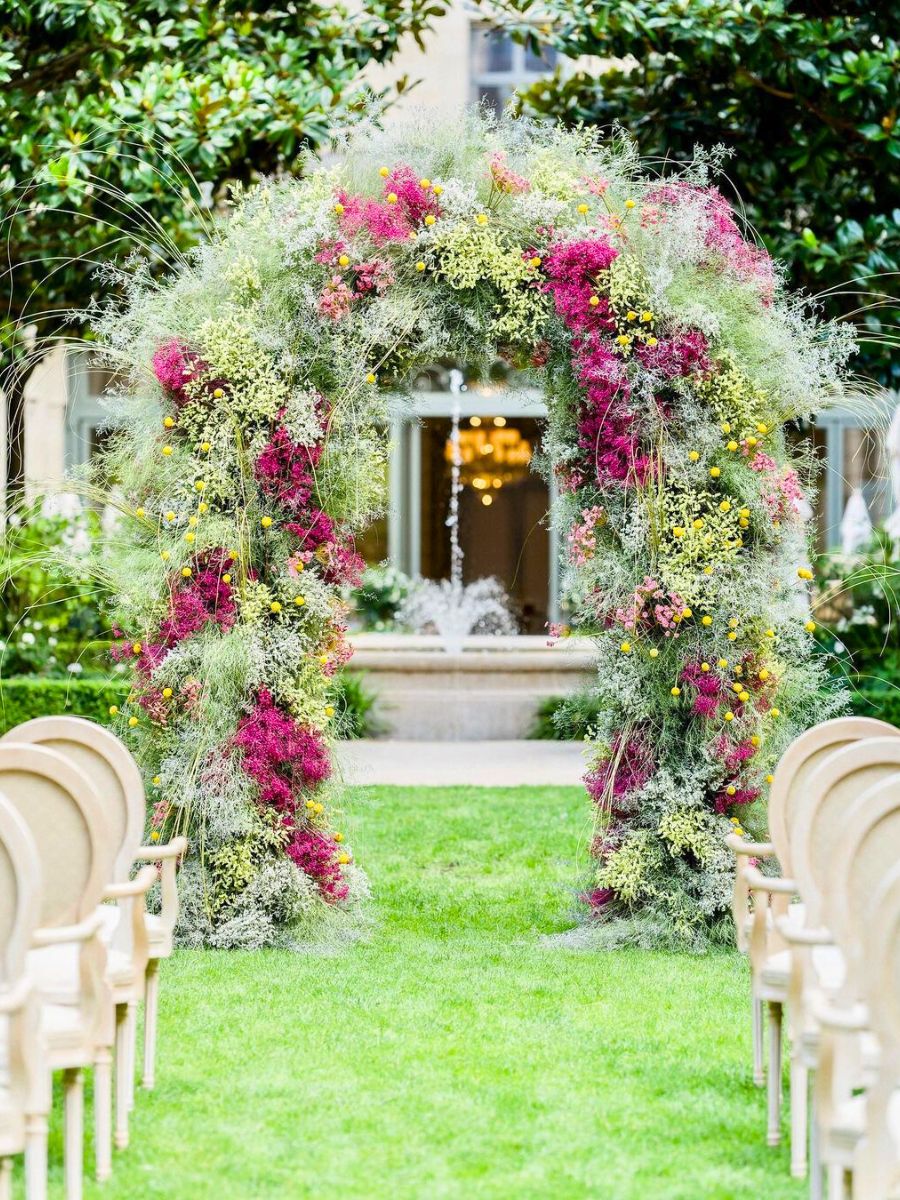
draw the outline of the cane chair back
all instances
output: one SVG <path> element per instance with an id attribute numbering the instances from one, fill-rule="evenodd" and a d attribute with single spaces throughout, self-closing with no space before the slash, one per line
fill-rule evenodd
<path id="1" fill-rule="evenodd" d="M 791 838 L 794 872 L 804 898 L 807 926 L 825 925 L 827 895 L 833 884 L 833 865 L 838 846 L 848 831 L 848 815 L 861 795 L 900 771 L 900 739 L 895 732 L 894 736 L 867 738 L 843 747 L 822 760 L 810 776 L 793 815 Z"/>
<path id="2" fill-rule="evenodd" d="M 776 769 L 768 800 L 768 816 L 770 836 L 784 876 L 791 877 L 795 875 L 791 839 L 797 815 L 807 789 L 808 781 L 824 759 L 837 750 L 865 738 L 896 736 L 900 739 L 900 730 L 882 721 L 864 717 L 843 717 L 824 722 L 806 731 L 793 741 L 781 758 Z"/>
<path id="3" fill-rule="evenodd" d="M 27 952 L 40 917 L 41 866 L 37 848 L 25 821 L 13 804 L 0 792 L 0 989 L 9 990 L 17 985 L 25 973 Z"/>
<path id="4" fill-rule="evenodd" d="M 114 883 L 128 880 L 134 854 L 141 843 L 145 818 L 145 798 L 141 773 L 131 753 L 112 732 L 93 722 L 75 716 L 50 716 L 30 720 L 9 731 L 0 741 L 40 745 L 60 753 L 76 765 L 93 782 L 103 805 L 104 824 L 117 850 L 112 878 Z"/>
<path id="5" fill-rule="evenodd" d="M 47 929 L 75 924 L 86 919 L 96 908 L 111 873 L 116 848 L 105 829 L 103 807 L 92 782 L 76 765 L 57 752 L 40 746 L 6 742 L 0 745 L 0 790 L 17 810 L 28 827 L 38 851 L 44 883 L 41 892 L 40 925 Z"/>

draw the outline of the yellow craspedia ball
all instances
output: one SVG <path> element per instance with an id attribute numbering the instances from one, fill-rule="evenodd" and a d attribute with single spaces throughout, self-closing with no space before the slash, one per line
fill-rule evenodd
<path id="1" fill-rule="evenodd" d="M 717 666 L 721 669 L 726 669 L 728 666 L 728 659 L 723 657 L 717 660 Z"/>
<path id="2" fill-rule="evenodd" d="M 334 212 L 338 215 L 343 214 L 344 210 L 344 206 L 340 203 L 336 203 L 334 206 Z"/>
<path id="3" fill-rule="evenodd" d="M 804 626 L 805 630 L 809 633 L 815 632 L 816 628 L 816 622 L 812 620 L 808 620 Z"/>
<path id="4" fill-rule="evenodd" d="M 424 190 L 428 190 L 431 186 L 431 181 L 427 178 L 423 178 L 419 180 L 419 184 Z"/>
<path id="5" fill-rule="evenodd" d="M 232 580 L 232 577 L 230 573 L 225 573 L 222 577 L 222 582 L 226 584 L 230 584 Z"/>
<path id="6" fill-rule="evenodd" d="M 436 220 L 435 216 L 432 214 L 427 214 L 424 219 L 424 224 L 429 227 L 434 225 Z"/>
<path id="7" fill-rule="evenodd" d="M 298 607 L 303 607 L 306 603 L 305 597 L 301 595 L 294 596 L 294 604 Z"/>
<path id="8" fill-rule="evenodd" d="M 260 523 L 262 527 L 266 529 L 272 526 L 273 521 L 270 516 L 267 515 L 262 517 Z"/>
<path id="9" fill-rule="evenodd" d="M 738 695 L 739 700 L 743 703 L 747 703 L 749 701 L 750 697 L 749 693 L 745 691 L 741 691 Z"/>
<path id="10" fill-rule="evenodd" d="M 761 738 L 757 735 L 752 735 L 750 739 L 751 744 L 755 747 L 758 747 L 761 743 Z"/>
<path id="11" fill-rule="evenodd" d="M 580 203 L 577 207 L 577 212 L 582 215 L 586 214 L 589 210 L 589 206 L 584 203 Z"/>
<path id="12" fill-rule="evenodd" d="M 345 267 L 349 265 L 350 261 L 349 257 L 345 254 L 341 254 L 338 259 L 338 262 L 341 267 Z"/>
<path id="13" fill-rule="evenodd" d="M 653 336 L 646 338 L 646 345 L 649 347 L 655 347 L 658 343 L 658 339 Z"/>
<path id="14" fill-rule="evenodd" d="M 385 178 L 390 174 L 388 166 L 383 166 L 379 168 L 378 174 L 383 178 Z"/>
<path id="15" fill-rule="evenodd" d="M 533 256 L 529 261 L 530 265 L 534 268 L 539 268 L 542 264 L 542 260 L 540 256 Z"/>
<path id="16" fill-rule="evenodd" d="M 679 526 L 675 526 L 672 530 L 672 534 L 676 539 L 680 539 L 684 537 L 685 533 L 685 529 Z"/>
<path id="17" fill-rule="evenodd" d="M 691 450 L 688 454 L 689 461 L 695 462 L 699 460 L 700 456 L 699 452 L 695 450 Z"/>
<path id="18" fill-rule="evenodd" d="M 109 711 L 109 715 L 114 716 L 118 715 L 119 711 L 119 707 L 116 704 L 109 706 L 108 713 Z"/>
<path id="19" fill-rule="evenodd" d="M 168 561 L 170 557 L 170 553 L 167 549 L 160 552 L 160 556 L 163 561 Z"/>
<path id="20" fill-rule="evenodd" d="M 415 263 L 415 269 L 419 272 L 423 272 L 426 267 L 425 261 L 420 260 Z"/>
<path id="21" fill-rule="evenodd" d="M 338 856 L 338 863 L 341 865 L 348 865 L 351 861 L 350 857 L 347 853 L 343 853 Z"/>
<path id="22" fill-rule="evenodd" d="M 659 654 L 659 649 L 653 646 L 648 652 L 650 658 L 655 659 Z"/>
<path id="23" fill-rule="evenodd" d="M 203 442 L 200 446 L 201 451 L 204 453 L 208 453 L 211 448 L 211 444 L 208 442 Z"/>
<path id="24" fill-rule="evenodd" d="M 761 681 L 765 682 L 769 678 L 770 674 L 769 669 L 762 668 L 758 673 L 758 677 Z"/>
<path id="25" fill-rule="evenodd" d="M 746 444 L 750 449 L 754 448 L 757 444 L 757 440 L 754 436 L 750 436 L 746 438 Z"/>
<path id="26" fill-rule="evenodd" d="M 670 690 L 670 694 L 674 697 L 678 698 L 681 694 L 681 689 L 677 686 L 673 686 Z"/>
<path id="27" fill-rule="evenodd" d="M 724 719 L 726 722 L 730 722 L 734 720 L 734 715 L 731 711 L 724 713 Z"/>
<path id="28" fill-rule="evenodd" d="M 205 491 L 206 483 L 203 479 L 195 481 L 194 485 L 194 489 L 199 492 Z"/>
<path id="29" fill-rule="evenodd" d="M 193 544 L 195 540 L 195 533 L 188 531 L 184 536 L 184 540 L 189 544 Z"/>
<path id="30" fill-rule="evenodd" d="M 600 304 L 600 300 L 599 296 L 595 295 L 591 295 L 589 299 L 589 306 L 595 307 Z"/>
<path id="31" fill-rule="evenodd" d="M 487 213 L 480 213 L 476 215 L 475 220 L 478 225 L 482 226 L 487 224 L 489 219 Z"/>
<path id="32" fill-rule="evenodd" d="M 327 705 L 324 710 L 325 717 L 329 719 L 334 716 L 335 712 L 335 708 L 331 705 Z"/>
<path id="33" fill-rule="evenodd" d="M 386 196 L 386 200 L 388 204 L 393 205 L 398 204 L 398 198 L 397 193 L 391 192 Z"/>
<path id="34" fill-rule="evenodd" d="M 727 639 L 731 641 L 735 641 L 737 637 L 737 633 L 733 630 L 728 632 Z"/>
<path id="35" fill-rule="evenodd" d="M 765 782 L 771 785 L 774 781 L 774 774 L 767 774 L 765 778 Z"/>
<path id="36" fill-rule="evenodd" d="M 139 518 L 143 518 L 145 515 L 145 509 L 142 507 L 138 507 L 135 511 L 135 515 Z"/>
<path id="37" fill-rule="evenodd" d="M 275 614 L 280 613 L 282 609 L 282 606 L 279 601 L 276 600 L 271 602 L 270 607 L 270 611 Z"/>
<path id="38" fill-rule="evenodd" d="M 693 617 L 693 612 L 691 608 L 686 608 L 682 610 L 681 616 L 686 619 L 689 619 Z"/>
<path id="39" fill-rule="evenodd" d="M 173 448 L 169 445 L 162 446 L 162 454 L 165 456 L 170 456 L 173 452 Z"/>
<path id="40" fill-rule="evenodd" d="M 780 709 L 774 706 L 770 711 L 771 717 L 776 718 L 781 715 Z"/>
<path id="41" fill-rule="evenodd" d="M 808 568 L 804 567 L 797 568 L 797 576 L 803 580 L 812 580 L 814 576 L 813 572 Z"/>
<path id="42" fill-rule="evenodd" d="M 635 207 L 636 201 L 632 199 L 626 199 L 625 206 L 627 209 L 631 209 Z"/>
<path id="43" fill-rule="evenodd" d="M 738 444 L 735 440 L 730 440 L 727 444 L 727 448 L 730 452 L 734 452 L 738 450 Z"/>
<path id="44" fill-rule="evenodd" d="M 161 783 L 161 778 L 159 775 L 155 775 L 152 779 L 153 786 L 159 786 Z"/>
<path id="45" fill-rule="evenodd" d="M 711 615 L 705 614 L 701 619 L 701 624 L 706 627 L 712 626 L 713 620 Z"/>
<path id="46" fill-rule="evenodd" d="M 142 644 L 139 640 L 133 643 L 132 648 L 133 653 L 136 655 L 140 654 L 142 649 Z"/>
<path id="47" fill-rule="evenodd" d="M 376 375 L 371 372 L 366 375 L 366 382 L 369 384 L 376 384 Z"/>
<path id="48" fill-rule="evenodd" d="M 221 399 L 225 396 L 224 390 L 220 387 L 216 387 L 213 391 L 213 397 L 217 399 Z"/>
<path id="49" fill-rule="evenodd" d="M 733 785 L 729 785 L 726 789 L 726 793 L 730 796 L 736 795 L 737 788 Z"/>
<path id="50" fill-rule="evenodd" d="M 189 578 L 192 574 L 191 568 L 186 566 L 187 567 L 183 567 L 181 573 L 184 578 Z"/>
<path id="51" fill-rule="evenodd" d="M 721 474 L 721 469 L 715 466 L 710 469 L 710 476 L 715 479 L 719 478 Z"/>
<path id="52" fill-rule="evenodd" d="M 129 727 L 136 727 L 139 723 L 139 719 L 135 716 L 131 716 L 128 720 Z"/>
<path id="53" fill-rule="evenodd" d="M 173 689 L 170 687 L 164 687 L 162 693 L 163 697 L 167 699 L 172 697 L 173 693 Z"/>
<path id="54" fill-rule="evenodd" d="M 201 501 L 198 505 L 198 512 L 202 514 L 208 511 L 208 503 Z"/>
<path id="55" fill-rule="evenodd" d="M 340 843 L 343 841 L 343 834 L 340 832 L 336 832 L 334 835 L 335 842 Z"/>
<path id="56" fill-rule="evenodd" d="M 175 420 L 170 416 L 166 416 L 163 420 L 163 426 L 167 429 L 173 428 L 175 424 Z"/>
<path id="57" fill-rule="evenodd" d="M 174 511 L 170 510 L 165 513 L 165 517 L 166 521 L 171 522 L 176 519 L 176 515 Z"/>
<path id="58" fill-rule="evenodd" d="M 626 654 L 630 653 L 632 649 L 631 643 L 627 641 L 623 641 L 620 646 L 620 651 Z"/>

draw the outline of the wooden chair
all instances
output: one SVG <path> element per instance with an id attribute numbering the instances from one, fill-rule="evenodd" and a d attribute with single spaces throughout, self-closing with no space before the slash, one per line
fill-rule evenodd
<path id="1" fill-rule="evenodd" d="M 51 1072 L 63 1071 L 65 1124 L 64 1173 L 68 1200 L 79 1200 L 82 1192 L 83 1136 L 83 1069 L 95 1066 L 94 1088 L 109 1096 L 110 1080 L 108 1065 L 96 1057 L 112 1002 L 106 979 L 106 952 L 99 935 L 100 919 L 96 910 L 113 869 L 115 847 L 106 830 L 103 807 L 93 784 L 71 760 L 45 747 L 8 742 L 0 746 L 0 789 L 28 825 L 40 858 L 42 880 L 40 925 L 31 942 L 35 948 L 75 945 L 81 986 L 75 1004 L 59 1003 L 51 992 L 36 991 L 40 1002 L 38 1031 L 47 1069 L 35 1080 L 27 1102 L 30 1173 L 35 1180 L 46 1179 L 47 1121 L 51 1106 Z M 31 972 L 32 950 L 27 967 Z"/>
<path id="2" fill-rule="evenodd" d="M 104 900 L 116 902 L 100 906 L 101 935 L 107 946 L 107 979 L 115 1006 L 115 1022 L 106 1029 L 97 1055 L 104 1061 L 115 1041 L 115 1143 L 120 1150 L 129 1144 L 128 1115 L 132 1106 L 137 1006 L 144 996 L 149 947 L 144 896 L 157 878 L 156 868 L 145 866 L 134 879 L 129 878 L 134 858 L 140 848 L 145 820 L 144 790 L 139 768 L 124 744 L 110 731 L 90 721 L 70 716 L 40 717 L 12 729 L 5 740 L 45 746 L 66 756 L 92 780 L 102 800 L 107 828 L 116 848 L 112 880 L 104 890 Z M 102 1109 L 106 1094 L 96 1093 L 95 1125 L 97 1146 L 96 1175 L 101 1181 L 111 1173 L 111 1140 L 109 1114 Z M 79 982 L 73 958 L 64 977 L 68 984 L 68 995 L 57 997 L 71 1004 Z M 59 974 L 59 966 L 48 956 L 44 969 Z"/>
<path id="3" fill-rule="evenodd" d="M 767 1084 L 768 1141 L 771 1146 L 780 1143 L 782 1028 L 791 985 L 791 953 L 780 921 L 790 913 L 794 924 L 804 923 L 803 905 L 790 903 L 798 893 L 793 875 L 792 842 L 793 828 L 810 776 L 827 756 L 859 739 L 882 735 L 900 737 L 900 732 L 888 724 L 870 718 L 850 717 L 827 721 L 805 732 L 792 743 L 779 762 L 770 791 L 768 809 L 770 842 L 750 843 L 732 834 L 725 840 L 738 856 L 734 898 L 734 916 L 750 958 L 753 1017 L 754 1082 Z M 799 1178 L 806 1174 L 808 1054 L 800 1028 L 793 1028 L 790 1086 L 792 1173 Z M 748 859 L 774 859 L 780 868 L 780 877 L 766 876 Z M 769 1062 L 767 1073 L 763 1066 L 763 1010 L 768 1008 Z M 748 934 L 746 912 L 748 901 L 753 905 Z"/>
<path id="4" fill-rule="evenodd" d="M 881 1049 L 870 1027 L 869 1008 L 864 1002 L 867 963 L 864 952 L 866 930 L 882 917 L 875 897 L 900 860 L 900 752 L 896 738 L 864 741 L 830 762 L 811 780 L 811 788 L 828 787 L 829 795 L 808 831 L 808 856 L 812 866 L 811 895 L 818 884 L 829 925 L 842 952 L 844 980 L 831 994 L 813 998 L 814 1015 L 822 1031 L 815 1091 L 816 1113 L 821 1132 L 822 1156 L 828 1174 L 829 1196 L 845 1197 L 863 1127 L 864 1107 L 853 1098 L 855 1090 L 871 1086 L 881 1072 Z M 800 855 L 800 871 L 804 870 L 805 853 Z"/>
<path id="5" fill-rule="evenodd" d="M 46 1165 L 39 1148 L 36 1162 L 28 1149 L 34 1133 L 26 1121 L 27 1102 L 32 1080 L 42 1069 L 36 1023 L 36 1010 L 27 973 L 27 953 L 40 919 L 41 864 L 36 846 L 22 817 L 4 796 L 0 793 L 0 1028 L 3 1040 L 2 1059 L 5 1069 L 0 1091 L 0 1200 L 11 1200 L 12 1156 L 26 1152 L 26 1195 L 29 1200 L 36 1200 L 46 1194 Z"/>

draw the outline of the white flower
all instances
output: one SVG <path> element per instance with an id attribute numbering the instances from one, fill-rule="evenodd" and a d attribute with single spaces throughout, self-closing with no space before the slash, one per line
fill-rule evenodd
<path id="1" fill-rule="evenodd" d="M 26 632 L 21 635 L 20 642 L 23 645 L 27 645 L 29 646 L 35 644 L 36 639 L 33 633 L 29 632 Z"/>
<path id="2" fill-rule="evenodd" d="M 81 664 L 77 662 L 73 662 L 67 665 L 67 670 L 68 672 L 75 675 L 79 674 L 84 670 Z"/>

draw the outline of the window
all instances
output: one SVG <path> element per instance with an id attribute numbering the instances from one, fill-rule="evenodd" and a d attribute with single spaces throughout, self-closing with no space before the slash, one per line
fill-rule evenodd
<path id="1" fill-rule="evenodd" d="M 496 112 L 500 111 L 514 91 L 528 85 L 553 71 L 557 62 L 556 50 L 545 46 L 537 53 L 532 49 L 514 42 L 508 32 L 483 25 L 473 25 L 471 32 L 472 91 L 474 100 L 485 103 Z"/>

